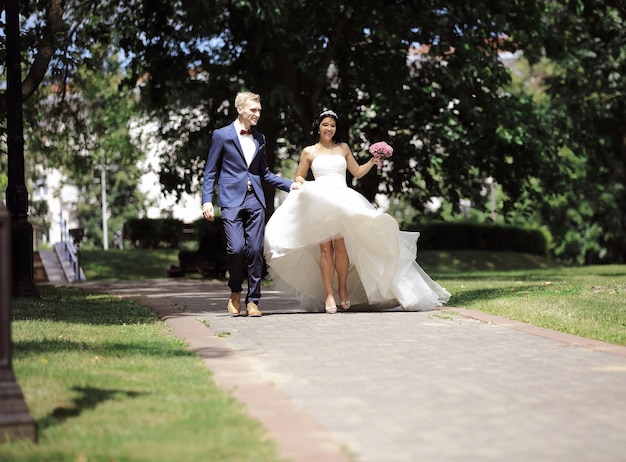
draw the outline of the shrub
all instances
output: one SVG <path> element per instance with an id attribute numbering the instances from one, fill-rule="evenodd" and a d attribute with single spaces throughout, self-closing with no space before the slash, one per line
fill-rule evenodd
<path id="1" fill-rule="evenodd" d="M 171 218 L 159 219 L 138 218 L 127 220 L 124 225 L 124 237 L 133 247 L 145 249 L 148 248 L 160 248 L 165 247 L 178 248 L 183 237 L 184 223 L 180 220 Z"/>
<path id="2" fill-rule="evenodd" d="M 420 224 L 414 223 L 409 226 L 407 230 L 420 232 L 419 246 L 420 250 L 475 250 L 498 251 L 509 251 L 542 255 L 548 255 L 551 239 L 549 232 L 543 229 L 531 228 L 523 228 L 511 226 L 488 224 L 460 223 L 426 223 Z"/>

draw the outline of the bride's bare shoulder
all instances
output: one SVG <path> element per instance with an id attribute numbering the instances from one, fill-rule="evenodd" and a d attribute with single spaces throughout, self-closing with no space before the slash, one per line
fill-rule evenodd
<path id="1" fill-rule="evenodd" d="M 351 154 L 351 151 L 347 143 L 343 142 L 339 142 L 337 146 L 340 148 L 342 155 L 347 156 Z"/>
<path id="2" fill-rule="evenodd" d="M 316 147 L 316 145 L 310 145 L 305 147 L 302 151 L 301 156 L 311 160 L 318 154 Z"/>

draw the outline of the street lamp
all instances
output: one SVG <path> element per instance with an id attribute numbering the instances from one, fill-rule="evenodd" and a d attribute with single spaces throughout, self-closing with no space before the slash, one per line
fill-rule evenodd
<path id="1" fill-rule="evenodd" d="M 101 166 L 101 190 L 102 212 L 102 220 L 103 242 L 103 249 L 108 251 L 108 219 L 106 185 L 106 172 L 107 168 L 104 163 Z"/>
<path id="2" fill-rule="evenodd" d="M 497 183 L 494 178 L 490 176 L 485 179 L 485 183 L 490 186 L 489 187 L 490 202 L 491 218 L 494 223 L 497 219 L 496 204 L 496 193 Z"/>
<path id="3" fill-rule="evenodd" d="M 39 296 L 34 283 L 33 264 L 33 229 L 27 218 L 29 200 L 24 178 L 24 147 L 21 84 L 20 50 L 19 39 L 19 13 L 18 0 L 7 0 L 5 8 L 6 20 L 7 106 L 7 141 L 8 163 L 8 183 L 6 191 L 7 207 L 10 213 L 12 221 L 12 263 L 13 295 L 18 297 L 23 296 Z"/>
<path id="4" fill-rule="evenodd" d="M 8 173 L 7 202 L 10 212 L 10 217 L 2 203 L 0 209 L 0 443 L 19 438 L 27 438 L 36 441 L 36 424 L 29 412 L 19 385 L 16 380 L 12 366 L 11 313 L 12 292 L 16 295 L 37 295 L 33 280 L 32 227 L 27 221 L 28 197 L 24 181 L 23 130 L 21 96 L 21 87 L 18 0 L 5 0 L 7 72 L 7 91 Z"/>

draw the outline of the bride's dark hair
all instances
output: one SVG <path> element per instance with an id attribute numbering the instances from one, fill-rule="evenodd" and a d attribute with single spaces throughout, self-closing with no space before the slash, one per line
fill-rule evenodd
<path id="1" fill-rule="evenodd" d="M 325 118 L 329 117 L 333 118 L 338 126 L 338 117 L 336 113 L 332 110 L 326 109 L 319 114 L 315 119 L 312 125 L 310 135 L 316 140 L 319 136 L 319 129 L 321 121 Z M 334 141 L 338 141 L 337 137 L 338 133 L 338 129 L 332 139 Z"/>

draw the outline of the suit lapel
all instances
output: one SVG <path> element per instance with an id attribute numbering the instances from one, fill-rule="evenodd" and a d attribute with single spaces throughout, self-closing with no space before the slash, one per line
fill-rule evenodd
<path id="1" fill-rule="evenodd" d="M 255 130 L 253 130 L 253 136 L 255 144 L 255 152 L 252 160 L 254 161 L 254 160 L 264 144 L 264 139 L 262 135 Z"/>
<path id="2" fill-rule="evenodd" d="M 245 163 L 245 157 L 242 146 L 241 145 L 239 141 L 239 138 L 237 134 L 236 129 L 234 122 L 230 124 L 230 136 L 231 136 L 236 147 L 241 157 L 244 161 Z"/>

